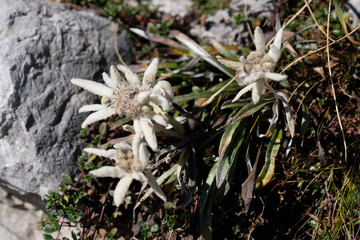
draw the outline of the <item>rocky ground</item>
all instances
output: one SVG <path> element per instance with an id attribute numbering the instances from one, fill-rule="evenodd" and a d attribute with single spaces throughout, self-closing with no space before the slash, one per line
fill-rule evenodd
<path id="1" fill-rule="evenodd" d="M 68 8 L 54 0 L 15 0 L 17 1 L 5 0 L 5 7 L 0 12 L 0 21 L 6 23 L 0 26 L 0 68 L 3 74 L 0 78 L 0 183 L 5 189 L 0 188 L 0 238 L 8 240 L 41 240 L 43 232 L 38 229 L 38 223 L 43 213 L 44 205 L 40 199 L 50 189 L 56 190 L 59 183 L 61 173 L 75 174 L 76 166 L 76 157 L 80 150 L 78 138 L 79 127 L 83 117 L 77 113 L 78 108 L 92 97 L 76 90 L 70 86 L 70 79 L 75 76 L 91 79 L 99 78 L 101 73 L 117 60 L 113 42 L 113 34 L 116 30 L 114 22 L 89 11 L 77 11 Z M 244 27 L 231 28 L 228 23 L 232 20 L 227 10 L 220 10 L 205 18 L 202 25 L 190 25 L 189 33 L 205 41 L 215 39 L 224 44 L 232 45 L 249 37 L 247 32 L 242 35 Z M 159 7 L 159 11 L 174 16 L 185 17 L 192 8 L 192 0 L 181 1 L 180 6 L 169 0 L 153 0 L 149 5 Z M 130 62 L 134 58 L 129 37 L 123 32 L 119 32 L 118 45 L 122 56 Z M 247 1 L 249 11 L 260 12 L 266 16 L 267 1 Z M 358 9 L 360 1 L 351 0 L 348 7 L 350 13 Z M 61 236 L 54 232 L 53 237 L 71 237 L 70 229 L 62 228 Z M 235 9 L 245 1 L 237 0 L 231 2 L 231 8 Z M 355 17 L 352 22 L 354 28 L 360 21 Z"/>

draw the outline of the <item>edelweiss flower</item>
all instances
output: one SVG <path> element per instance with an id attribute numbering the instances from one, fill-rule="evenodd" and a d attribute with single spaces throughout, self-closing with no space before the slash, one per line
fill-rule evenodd
<path id="1" fill-rule="evenodd" d="M 263 32 L 261 28 L 257 27 L 254 33 L 254 40 L 256 51 L 251 52 L 245 59 L 242 55 L 239 62 L 232 61 L 221 59 L 219 56 L 218 59 L 224 65 L 237 71 L 238 76 L 236 80 L 240 86 L 247 86 L 238 93 L 234 99 L 234 101 L 238 99 L 245 93 L 252 89 L 252 99 L 255 104 L 259 101 L 263 90 L 265 85 L 265 78 L 267 78 L 276 81 L 280 81 L 285 80 L 288 76 L 275 73 L 272 72 L 273 68 L 280 57 L 280 52 L 283 30 L 278 31 L 275 37 L 274 42 L 270 45 L 270 49 L 266 54 L 265 49 L 265 41 Z"/>
<path id="2" fill-rule="evenodd" d="M 91 154 L 95 154 L 99 156 L 106 157 L 115 160 L 116 166 L 105 166 L 95 170 L 90 171 L 89 174 L 93 175 L 97 177 L 104 177 L 121 178 L 117 185 L 114 192 L 114 204 L 119 207 L 122 203 L 130 185 L 134 179 L 143 182 L 148 182 L 158 196 L 166 203 L 166 197 L 150 171 L 146 169 L 149 161 L 148 153 L 144 143 L 141 144 L 139 148 L 139 157 L 134 156 L 132 149 L 130 145 L 125 143 L 119 143 L 114 145 L 114 149 L 106 150 L 99 149 L 93 148 L 85 148 L 84 151 Z"/>
<path id="3" fill-rule="evenodd" d="M 165 111 L 170 110 L 174 95 L 170 83 L 166 81 L 156 81 L 156 75 L 158 68 L 158 60 L 156 57 L 148 67 L 144 73 L 142 83 L 136 74 L 127 66 L 118 65 L 117 68 L 124 74 L 127 81 L 123 80 L 120 74 L 113 65 L 110 69 L 110 76 L 103 72 L 103 78 L 106 85 L 89 80 L 77 79 L 71 79 L 72 83 L 102 97 L 101 104 L 93 104 L 84 106 L 78 111 L 83 112 L 95 111 L 88 116 L 82 124 L 82 128 L 97 121 L 105 119 L 116 113 L 122 115 L 130 117 L 134 120 L 135 137 L 133 146 L 134 154 L 137 155 L 141 138 L 144 136 L 149 146 L 155 151 L 158 147 L 152 120 L 163 126 L 167 126 L 165 119 L 159 114 L 151 113 L 150 103 L 158 105 Z"/>

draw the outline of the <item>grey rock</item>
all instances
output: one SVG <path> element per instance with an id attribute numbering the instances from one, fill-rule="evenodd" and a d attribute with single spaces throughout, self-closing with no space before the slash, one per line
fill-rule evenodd
<path id="1" fill-rule="evenodd" d="M 352 29 L 356 28 L 360 23 L 360 0 L 348 0 L 346 4 L 345 12 L 348 12 L 350 16 L 351 26 Z"/>
<path id="2" fill-rule="evenodd" d="M 177 16 L 184 17 L 192 10 L 193 2 L 192 0 L 182 0 L 181 2 L 177 1 L 161 0 L 150 0 L 149 5 L 153 7 L 157 7 L 159 11 L 173 16 Z"/>
<path id="3" fill-rule="evenodd" d="M 11 188 L 22 194 L 36 194 L 42 196 L 47 193 L 49 189 L 56 189 L 60 182 L 60 173 L 66 173 L 72 175 L 76 172 L 76 162 L 77 156 L 80 152 L 78 135 L 81 123 L 86 115 L 78 114 L 78 109 L 83 105 L 90 102 L 93 95 L 83 91 L 70 83 L 71 78 L 101 79 L 101 72 L 109 70 L 110 64 L 119 64 L 114 48 L 114 32 L 117 26 L 109 20 L 89 12 L 68 10 L 62 5 L 50 0 L 2 0 L 0 11 L 0 144 L 0 184 Z M 127 33 L 118 31 L 117 40 L 121 56 L 129 62 L 133 59 L 130 40 Z"/>
<path id="4" fill-rule="evenodd" d="M 203 41 L 208 41 L 213 39 L 220 43 L 224 45 L 238 45 L 242 43 L 245 38 L 247 40 L 248 34 L 245 30 L 244 24 L 236 26 L 234 21 L 230 10 L 218 10 L 213 14 L 209 16 L 205 19 L 205 27 L 201 26 L 197 23 L 192 25 L 190 32 L 190 34 L 197 37 Z"/>
<path id="5" fill-rule="evenodd" d="M 213 39 L 222 44 L 223 45 L 248 46 L 251 42 L 251 40 L 248 28 L 245 23 L 235 23 L 234 16 L 238 14 L 243 16 L 245 6 L 247 7 L 247 11 L 249 16 L 253 15 L 270 19 L 273 17 L 275 6 L 267 0 L 232 0 L 228 9 L 218 10 L 205 18 L 205 26 L 201 26 L 198 22 L 192 22 L 191 27 L 190 34 L 196 37 L 202 41 L 208 42 Z"/>

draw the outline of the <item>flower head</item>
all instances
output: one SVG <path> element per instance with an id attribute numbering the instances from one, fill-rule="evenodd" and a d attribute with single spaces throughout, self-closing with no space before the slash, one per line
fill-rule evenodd
<path id="1" fill-rule="evenodd" d="M 154 114 L 151 110 L 150 104 L 155 104 L 159 106 L 165 111 L 170 110 L 174 95 L 170 83 L 166 81 L 156 81 L 156 75 L 158 68 L 158 60 L 156 57 L 148 67 L 144 73 L 143 79 L 141 82 L 138 76 L 129 67 L 121 65 L 117 65 L 118 71 L 114 66 L 110 66 L 110 77 L 107 73 L 103 73 L 103 79 L 106 85 L 93 81 L 81 79 L 72 79 L 71 82 L 97 95 L 101 96 L 101 104 L 96 104 L 86 105 L 79 109 L 80 112 L 86 112 L 95 111 L 85 119 L 82 125 L 83 128 L 97 121 L 105 119 L 114 114 L 124 115 L 132 118 L 138 127 L 134 129 L 138 139 L 144 137 L 148 144 L 153 150 L 157 150 L 157 142 L 152 120 L 159 124 L 167 126 L 166 120 L 159 114 Z M 118 70 L 120 70 L 124 75 L 126 80 L 124 80 Z M 137 155 L 139 149 L 134 149 L 134 153 Z M 139 148 L 139 143 L 135 145 Z"/>
<path id="2" fill-rule="evenodd" d="M 96 155 L 109 158 L 115 161 L 116 166 L 105 166 L 95 170 L 90 171 L 89 173 L 97 177 L 104 177 L 121 178 L 117 185 L 114 192 L 114 202 L 116 206 L 121 205 L 127 192 L 130 185 L 134 179 L 143 182 L 148 182 L 155 192 L 162 200 L 166 201 L 166 197 L 150 171 L 146 169 L 149 161 L 148 153 L 146 149 L 145 144 L 142 143 L 139 148 L 139 156 L 134 156 L 131 145 L 124 143 L 114 144 L 114 149 L 107 150 L 92 148 L 85 148 L 84 151 L 91 154 L 96 154 Z"/>
<path id="3" fill-rule="evenodd" d="M 247 86 L 240 91 L 237 95 L 234 100 L 236 100 L 242 96 L 245 93 L 250 90 L 252 90 L 252 99 L 255 104 L 260 100 L 261 94 L 265 85 L 265 78 L 267 78 L 276 81 L 280 81 L 285 80 L 288 76 L 279 74 L 272 72 L 274 67 L 276 63 L 280 57 L 280 52 L 283 30 L 278 31 L 275 37 L 274 42 L 270 45 L 270 49 L 266 54 L 265 49 L 265 40 L 263 32 L 260 27 L 256 27 L 254 34 L 254 42 L 256 50 L 251 52 L 246 58 L 241 56 L 239 62 L 231 61 L 219 58 L 218 59 L 222 64 L 233 69 L 237 71 L 237 81 L 240 86 Z"/>

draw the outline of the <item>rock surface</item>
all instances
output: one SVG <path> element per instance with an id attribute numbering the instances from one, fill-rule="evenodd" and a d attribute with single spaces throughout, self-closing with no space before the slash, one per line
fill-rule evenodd
<path id="1" fill-rule="evenodd" d="M 213 14 L 209 15 L 205 20 L 205 25 L 204 27 L 197 24 L 192 24 L 192 27 L 190 31 L 190 34 L 197 37 L 203 41 L 209 42 L 211 40 L 215 40 L 220 43 L 224 45 L 238 45 L 242 39 L 247 39 L 249 34 L 245 30 L 244 23 L 237 26 L 235 25 L 232 14 L 230 10 L 218 10 Z"/>
<path id="2" fill-rule="evenodd" d="M 56 189 L 60 182 L 61 173 L 75 174 L 76 168 L 76 157 L 80 151 L 78 135 L 81 123 L 87 114 L 81 115 L 77 111 L 83 104 L 91 102 L 92 94 L 88 94 L 70 83 L 70 79 L 74 77 L 89 79 L 100 79 L 102 71 L 108 71 L 110 65 L 119 63 L 114 48 L 114 38 L 115 24 L 106 19 L 89 12 L 68 10 L 64 6 L 49 0 L 2 0 L 2 6 L 0 10 L 0 113 L 0 184 L 11 188 L 22 194 L 36 194 L 42 196 L 47 193 L 49 189 Z M 123 58 L 129 62 L 133 57 L 130 40 L 125 32 L 119 33 L 117 39 L 118 46 Z"/>
<path id="3" fill-rule="evenodd" d="M 150 6 L 157 7 L 161 13 L 162 12 L 174 16 L 178 16 L 183 17 L 188 13 L 190 12 L 193 5 L 193 1 L 191 0 L 182 0 L 181 2 L 177 1 L 161 0 L 151 0 L 149 3 Z"/>
<path id="4" fill-rule="evenodd" d="M 20 199 L 0 188 L 0 233 L 1 239 L 8 240 L 39 240 L 44 238 L 42 236 L 44 232 L 38 229 L 38 223 L 41 219 L 43 212 L 42 210 Z M 67 237 L 68 239 L 72 239 L 71 235 L 71 231 L 76 231 L 76 229 L 74 228 L 63 227 L 60 233 L 56 232 L 51 234 L 55 239 L 59 235 L 58 239 L 62 239 L 63 237 Z"/>

